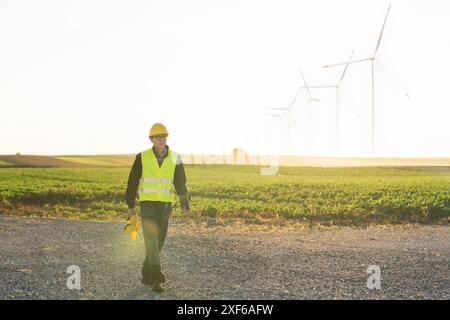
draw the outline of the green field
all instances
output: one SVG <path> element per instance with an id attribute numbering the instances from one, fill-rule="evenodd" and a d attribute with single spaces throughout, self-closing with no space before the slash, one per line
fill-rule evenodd
<path id="1" fill-rule="evenodd" d="M 276 176 L 261 176 L 257 166 L 209 165 L 186 165 L 188 185 L 192 198 L 192 211 L 189 215 L 194 218 L 204 216 L 229 218 L 238 217 L 257 222 L 272 218 L 305 221 L 311 223 L 348 225 L 375 223 L 448 223 L 450 215 L 450 167 L 311 168 L 282 167 Z M 125 191 L 129 168 L 2 168 L 0 172 L 0 212 L 13 215 L 54 216 L 58 217 L 108 220 L 121 218 L 126 214 Z M 174 216 L 180 216 L 179 208 L 175 208 Z"/>

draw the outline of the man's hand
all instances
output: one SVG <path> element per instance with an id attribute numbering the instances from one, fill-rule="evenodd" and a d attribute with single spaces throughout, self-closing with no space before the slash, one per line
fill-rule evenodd
<path id="1" fill-rule="evenodd" d="M 129 219 L 133 216 L 135 215 L 135 211 L 134 208 L 129 208 L 128 210 L 127 219 Z"/>
<path id="2" fill-rule="evenodd" d="M 187 195 L 180 196 L 180 203 L 182 210 L 184 214 L 189 213 L 190 209 L 190 204 L 189 206 L 190 199 L 191 201 L 190 195 L 186 194 Z"/>

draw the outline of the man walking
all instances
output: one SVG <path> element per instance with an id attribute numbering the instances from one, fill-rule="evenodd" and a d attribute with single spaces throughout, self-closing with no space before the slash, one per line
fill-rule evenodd
<path id="1" fill-rule="evenodd" d="M 160 255 L 167 233 L 169 219 L 172 209 L 172 204 L 176 198 L 176 193 L 179 197 L 181 206 L 184 212 L 189 211 L 189 200 L 186 185 L 186 177 L 184 167 L 179 156 L 167 146 L 168 131 L 162 123 L 156 123 L 151 127 L 149 137 L 154 147 L 137 154 L 129 176 L 126 194 L 126 200 L 128 207 L 128 219 L 135 214 L 134 208 L 136 195 L 139 191 L 138 196 L 141 208 L 142 227 L 146 252 L 146 256 L 142 268 L 142 283 L 151 286 L 154 291 L 160 292 L 164 291 L 165 278 L 161 271 Z"/>

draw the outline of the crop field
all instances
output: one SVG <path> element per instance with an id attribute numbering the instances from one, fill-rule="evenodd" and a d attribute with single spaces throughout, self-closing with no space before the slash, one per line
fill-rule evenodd
<path id="1" fill-rule="evenodd" d="M 321 168 L 281 167 L 277 176 L 264 176 L 259 174 L 259 167 L 226 165 L 185 165 L 189 189 L 192 199 L 192 209 L 188 217 L 243 218 L 251 222 L 259 223 L 268 219 L 295 220 L 328 225 L 354 225 L 372 223 L 448 223 L 450 215 L 450 167 L 401 167 Z M 115 220 L 122 219 L 126 213 L 125 194 L 129 168 L 73 168 L 0 168 L 0 212 L 9 215 L 59 217 L 75 219 Z M 182 216 L 177 206 L 174 210 L 174 217 Z"/>

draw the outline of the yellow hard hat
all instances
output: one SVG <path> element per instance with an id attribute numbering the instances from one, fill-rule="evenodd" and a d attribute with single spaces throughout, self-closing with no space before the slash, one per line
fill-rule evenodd
<path id="1" fill-rule="evenodd" d="M 151 127 L 150 131 L 149 136 L 150 137 L 157 135 L 163 135 L 163 134 L 167 135 L 169 134 L 166 127 L 162 124 L 160 123 L 156 123 Z"/>

